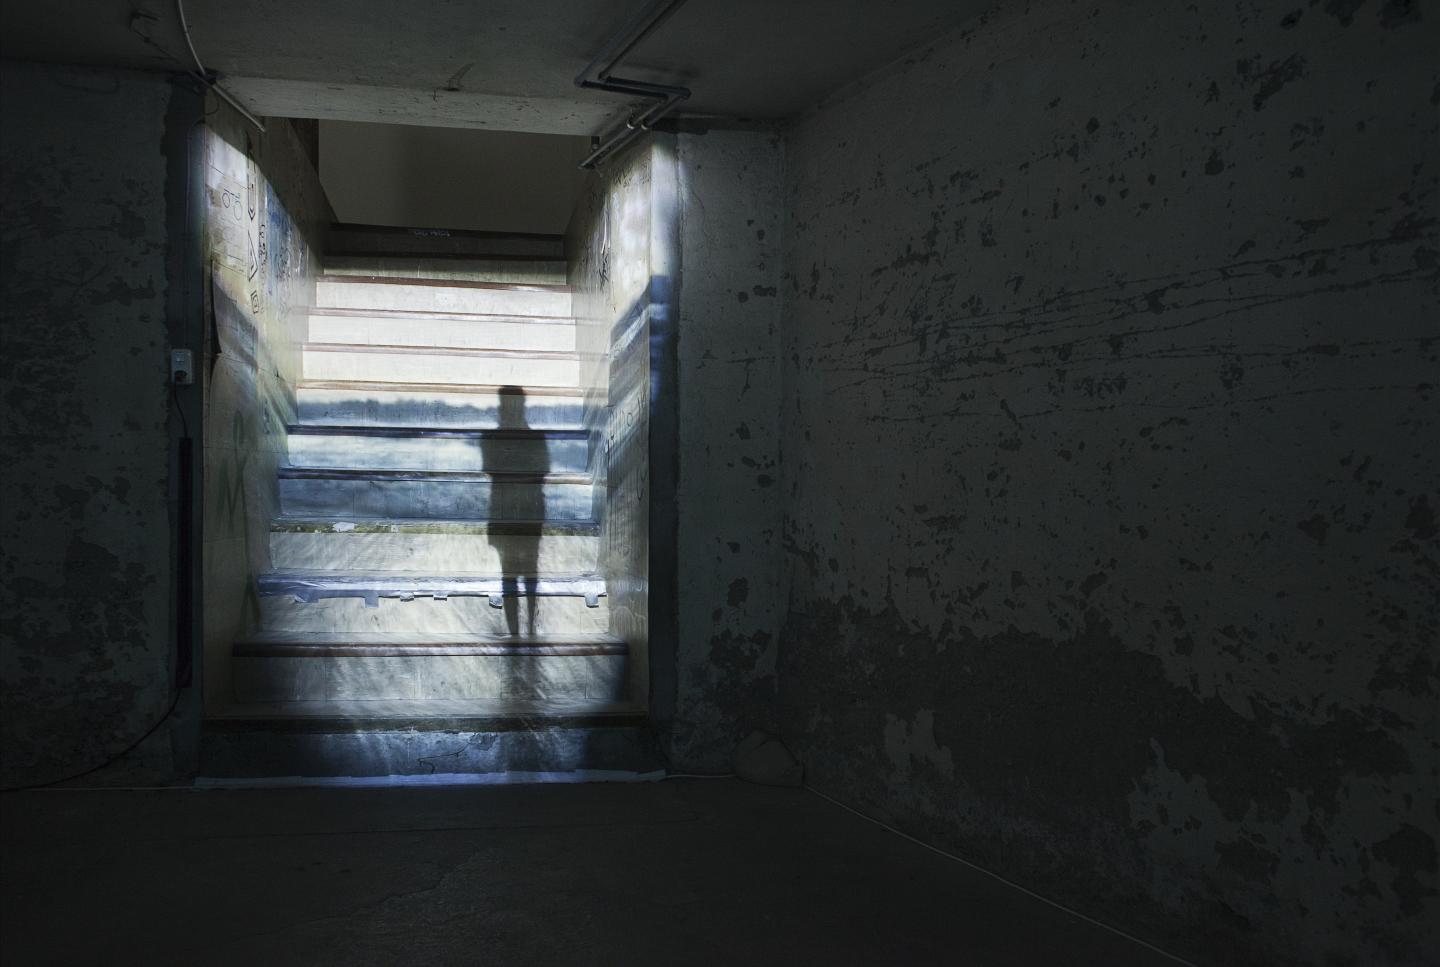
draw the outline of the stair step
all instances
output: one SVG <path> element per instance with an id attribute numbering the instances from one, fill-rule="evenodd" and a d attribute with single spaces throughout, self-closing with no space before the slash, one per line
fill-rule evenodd
<path id="1" fill-rule="evenodd" d="M 408 427 L 359 427 L 300 425 L 290 427 L 288 446 L 290 461 L 313 468 L 444 470 L 486 470 L 543 473 L 583 473 L 588 467 L 591 447 L 589 433 L 582 429 L 559 429 L 549 430 L 508 427 L 485 429 L 443 429 Z"/>
<path id="2" fill-rule="evenodd" d="M 223 717 L 208 716 L 200 742 L 200 784 L 284 777 L 353 781 L 357 777 L 414 777 L 417 781 L 440 780 L 458 774 L 539 777 L 573 774 L 576 778 L 657 775 L 664 765 L 642 712 L 628 703 L 538 701 L 412 700 L 408 701 L 334 701 L 255 704 L 227 709 Z"/>
<path id="3" fill-rule="evenodd" d="M 325 308 L 359 310 L 404 310 L 430 312 L 519 315 L 566 317 L 572 314 L 572 300 L 569 286 L 345 275 L 325 276 L 317 278 L 315 305 Z"/>
<path id="4" fill-rule="evenodd" d="M 360 345 L 308 343 L 303 346 L 303 373 L 306 380 L 360 380 L 372 382 L 431 383 L 487 385 L 579 387 L 580 363 L 577 353 L 523 351 L 458 347 L 428 347 L 393 345 Z"/>
<path id="5" fill-rule="evenodd" d="M 261 629 L 268 631 L 408 634 L 414 632 L 501 635 L 550 635 L 603 634 L 609 631 L 609 598 L 599 597 L 597 607 L 588 607 L 583 596 L 514 596 L 502 598 L 503 608 L 492 607 L 486 597 L 463 595 L 436 600 L 418 595 L 414 600 L 380 596 L 372 608 L 363 597 L 330 597 L 303 604 L 287 594 L 265 594 L 259 598 Z"/>
<path id="6" fill-rule="evenodd" d="M 627 657 L 623 654 L 576 656 L 524 656 L 336 657 L 232 657 L 232 697 L 240 703 L 289 701 L 473 699 L 486 700 L 565 700 L 609 703 L 624 700 L 627 681 Z"/>
<path id="7" fill-rule="evenodd" d="M 445 573 L 471 571 L 556 575 L 595 572 L 599 563 L 599 535 L 592 530 L 544 533 L 541 526 L 526 534 L 513 527 L 477 530 L 463 525 L 429 529 L 407 528 L 391 521 L 383 530 L 373 525 L 363 530 L 348 522 L 331 521 L 298 529 L 290 521 L 276 520 L 270 534 L 271 561 L 276 570 L 355 570 Z"/>
<path id="8" fill-rule="evenodd" d="M 620 702 L 626 696 L 628 649 L 623 641 L 606 634 L 529 636 L 442 634 L 338 634 L 334 632 L 300 634 L 271 632 L 236 641 L 232 651 L 233 696 L 238 703 L 343 700 L 491 700 Z"/>
<path id="9" fill-rule="evenodd" d="M 474 258 L 461 254 L 420 256 L 343 255 L 327 254 L 324 259 L 324 273 L 328 275 L 369 275 L 420 278 L 473 280 L 505 282 L 563 284 L 567 281 L 568 263 L 562 259 L 528 255 L 513 255 L 504 257 Z"/>
<path id="10" fill-rule="evenodd" d="M 489 428 L 522 423 L 536 429 L 571 428 L 584 425 L 584 406 L 580 389 L 563 387 L 520 387 L 507 386 L 323 380 L 302 380 L 297 388 L 298 413 L 301 423 L 356 426 L 400 426 Z"/>
<path id="11" fill-rule="evenodd" d="M 629 648 L 624 640 L 608 634 L 519 636 L 457 633 L 420 633 L 398 634 L 321 632 L 257 632 L 235 641 L 233 652 L 236 657 L 330 658 L 351 657 L 425 657 L 504 656 L 575 657 L 627 655 Z"/>
<path id="12" fill-rule="evenodd" d="M 645 709 L 632 701 L 598 702 L 567 700 L 524 700 L 511 698 L 478 700 L 343 700 L 240 704 L 216 702 L 213 712 L 207 707 L 206 728 L 215 732 L 236 733 L 251 731 L 318 733 L 332 730 L 349 732 L 356 729 L 407 729 L 429 731 L 527 731 L 539 728 L 556 731 L 569 728 L 644 726 Z"/>
<path id="13" fill-rule="evenodd" d="M 547 521 L 586 521 L 594 519 L 594 479 L 587 474 L 535 473 L 509 473 L 485 471 L 427 471 L 336 468 L 282 467 L 278 471 L 281 506 L 284 515 L 298 517 L 419 519 L 428 520 L 485 519 Z"/>
<path id="14" fill-rule="evenodd" d="M 502 520 L 417 520 L 374 518 L 282 517 L 272 521 L 272 532 L 357 534 L 362 533 L 391 534 L 450 534 L 472 536 L 508 536 L 535 537 L 556 536 L 599 537 L 600 525 L 596 521 Z"/>
<path id="15" fill-rule="evenodd" d="M 436 228 L 379 226 L 337 222 L 330 227 L 326 248 L 327 255 L 359 255 L 364 254 L 478 257 L 537 256 L 552 259 L 565 259 L 563 235 L 493 232 Z"/>
<path id="16" fill-rule="evenodd" d="M 436 574 L 406 571 L 355 572 L 324 569 L 276 570 L 259 575 L 255 581 L 260 596 L 287 595 L 302 603 L 334 598 L 363 598 L 374 608 L 380 598 L 397 598 L 407 601 L 417 597 L 430 597 L 440 601 L 450 597 L 582 597 L 590 608 L 598 607 L 598 599 L 606 594 L 604 580 L 593 574 L 537 575 L 533 573 L 506 575 L 479 573 Z"/>
<path id="17" fill-rule="evenodd" d="M 463 313 L 438 313 L 402 310 L 317 309 L 312 309 L 308 318 L 308 341 L 322 344 L 440 346 L 547 352 L 574 352 L 576 348 L 576 330 L 574 320 L 568 317 L 533 316 Z"/>

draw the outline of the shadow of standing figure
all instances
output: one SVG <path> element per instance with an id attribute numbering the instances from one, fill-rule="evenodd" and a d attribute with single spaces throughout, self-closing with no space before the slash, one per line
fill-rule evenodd
<path id="1" fill-rule="evenodd" d="M 541 525 L 545 517 L 543 485 L 534 485 L 534 500 L 526 499 L 522 506 L 520 493 L 505 493 L 516 484 L 492 483 L 489 540 L 499 559 L 502 581 L 503 606 L 508 634 L 514 636 L 535 634 L 536 600 L 535 595 Z M 543 442 L 537 450 L 527 437 L 526 398 L 522 387 L 504 385 L 499 392 L 497 432 L 485 434 L 482 438 L 483 465 L 487 472 L 521 470 L 542 476 L 549 472 L 549 458 Z M 535 522 L 535 528 L 505 526 L 518 521 Z M 521 621 L 522 599 L 526 610 L 525 621 Z M 531 456 L 538 453 L 538 462 Z"/>

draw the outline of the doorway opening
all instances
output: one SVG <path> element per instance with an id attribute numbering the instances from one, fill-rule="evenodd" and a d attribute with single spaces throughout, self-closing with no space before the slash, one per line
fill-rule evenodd
<path id="1" fill-rule="evenodd" d="M 245 734 L 201 765 L 209 774 L 255 769 L 254 732 L 280 728 L 349 737 L 291 770 L 397 771 L 397 756 L 430 773 L 438 767 L 395 746 L 399 732 L 612 728 L 643 724 L 650 700 L 649 464 L 654 274 L 651 144 L 639 145 L 603 174 L 578 170 L 588 139 L 345 122 L 280 122 L 260 136 L 221 112 L 205 133 L 207 324 L 204 449 L 203 656 L 207 733 Z M 531 741 L 520 759 L 543 769 L 589 768 L 594 735 Z M 355 760 L 355 734 L 389 735 L 376 762 Z M 502 771 L 517 765 L 498 752 L 444 769 Z"/>

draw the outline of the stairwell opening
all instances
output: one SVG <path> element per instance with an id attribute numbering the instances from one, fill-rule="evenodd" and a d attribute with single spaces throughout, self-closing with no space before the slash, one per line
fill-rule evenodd
<path id="1" fill-rule="evenodd" d="M 660 145 L 639 144 L 598 174 L 577 171 L 586 140 L 379 125 L 278 124 L 258 136 L 219 111 L 205 136 L 207 296 L 203 606 L 205 713 L 201 769 L 210 777 L 646 772 L 656 767 L 650 725 L 656 711 L 652 646 L 652 417 L 673 258 L 656 193 Z"/>

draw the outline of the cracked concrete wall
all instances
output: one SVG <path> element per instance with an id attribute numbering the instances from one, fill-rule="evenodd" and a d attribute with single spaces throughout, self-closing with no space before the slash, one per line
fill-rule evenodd
<path id="1" fill-rule="evenodd" d="M 166 158 L 161 148 L 173 89 L 164 76 L 5 62 L 0 70 L 3 256 L 0 283 L 4 319 L 0 372 L 4 450 L 0 582 L 0 679 L 3 683 L 0 785 L 42 782 L 100 764 L 162 717 L 170 697 L 172 561 L 167 485 L 170 467 L 166 300 Z"/>
<path id="2" fill-rule="evenodd" d="M 671 745 L 672 764 L 695 771 L 727 771 L 736 745 L 754 728 L 775 729 L 777 634 L 782 601 L 779 570 L 780 505 L 779 436 L 780 365 L 779 352 L 783 145 L 773 132 L 713 130 L 702 135 L 678 135 L 682 268 L 678 333 L 679 406 L 677 715 Z"/>
<path id="3" fill-rule="evenodd" d="M 1407 2 L 1079 4 L 1017 1 L 824 103 L 794 126 L 786 146 L 784 442 L 786 613 L 779 664 L 782 725 L 816 787 L 1055 899 L 1204 963 L 1436 963 L 1437 781 L 1440 449 L 1437 445 L 1437 206 L 1440 10 Z"/>

